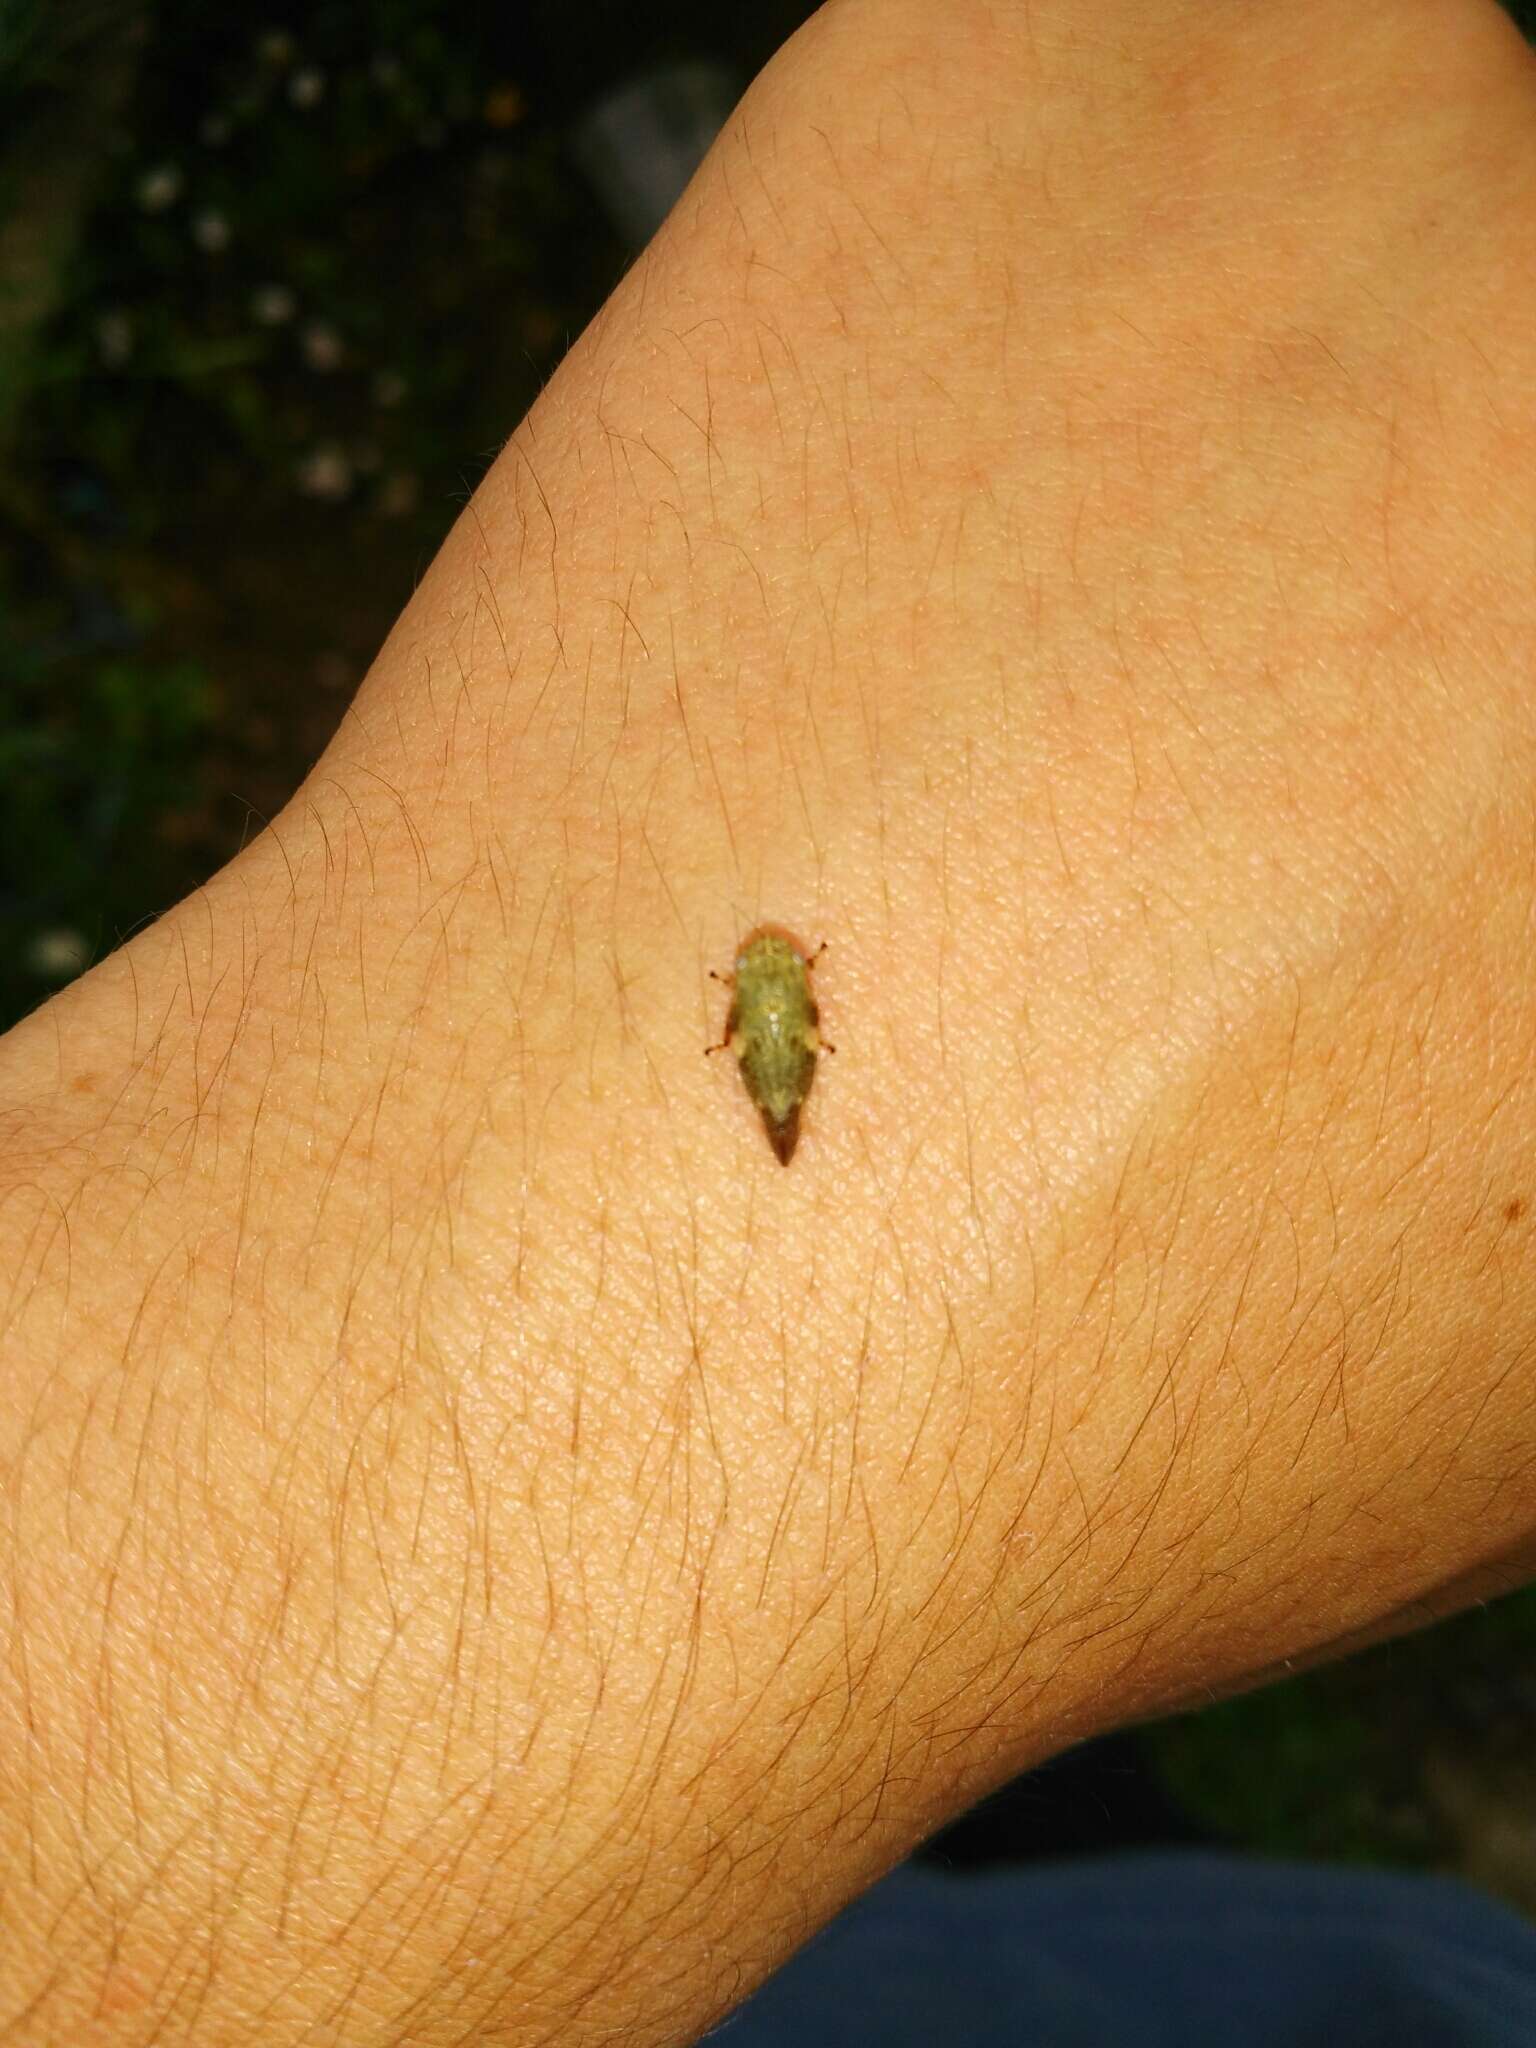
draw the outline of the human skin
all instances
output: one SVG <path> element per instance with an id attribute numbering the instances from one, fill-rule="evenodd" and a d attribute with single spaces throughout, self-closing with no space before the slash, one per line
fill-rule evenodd
<path id="1" fill-rule="evenodd" d="M 947 1815 L 1066 1744 L 1514 1581 L 1533 1554 L 1533 874 L 1536 96 L 1524 46 L 1479 0 L 1147 8 L 1137 0 L 835 0 L 757 82 L 678 209 L 518 429 L 392 633 L 333 744 L 269 833 L 1 1044 L 0 2043 L 128 2044 L 686 2043 Z M 737 941 L 767 920 L 814 948 L 828 1056 L 785 1170 L 727 1061 L 709 1059 Z"/>

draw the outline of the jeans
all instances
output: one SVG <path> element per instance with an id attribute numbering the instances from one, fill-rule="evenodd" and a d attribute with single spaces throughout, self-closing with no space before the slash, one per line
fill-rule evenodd
<path id="1" fill-rule="evenodd" d="M 847 1909 L 710 2037 L 724 2048 L 1007 2048 L 1453 2048 L 1536 2048 L 1536 1926 L 1459 1880 L 1178 1850 L 1091 1857 L 964 1876 L 918 1865 L 904 1865 Z"/>

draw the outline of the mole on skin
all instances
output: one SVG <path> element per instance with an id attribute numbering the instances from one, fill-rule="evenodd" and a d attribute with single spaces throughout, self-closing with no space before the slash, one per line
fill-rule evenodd
<path id="1" fill-rule="evenodd" d="M 729 978 L 733 993 L 722 1045 L 706 1049 L 734 1051 L 747 1093 L 760 1112 L 770 1144 L 782 1164 L 788 1166 L 798 1139 L 801 1111 L 811 1088 L 820 1049 L 819 1010 L 810 985 L 810 969 L 817 955 L 807 956 L 786 935 L 766 929 L 752 933 L 741 945 Z"/>

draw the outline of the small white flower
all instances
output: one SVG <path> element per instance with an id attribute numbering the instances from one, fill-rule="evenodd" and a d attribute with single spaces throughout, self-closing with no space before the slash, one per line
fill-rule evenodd
<path id="1" fill-rule="evenodd" d="M 325 74 L 317 67 L 307 66 L 293 74 L 289 81 L 288 94 L 290 100 L 295 107 L 307 110 L 317 106 L 324 97 L 326 86 Z"/>
<path id="2" fill-rule="evenodd" d="M 90 944 L 81 933 L 69 928 L 59 927 L 44 930 L 34 935 L 27 950 L 27 964 L 35 974 L 56 980 L 65 980 L 81 972 L 89 963 L 91 952 Z"/>
<path id="3" fill-rule="evenodd" d="M 299 464 L 297 474 L 298 487 L 303 495 L 333 502 L 346 497 L 351 490 L 353 478 L 352 467 L 344 450 L 335 444 L 327 442 L 312 450 Z"/>
<path id="4" fill-rule="evenodd" d="M 317 687 L 329 693 L 336 693 L 350 688 L 355 680 L 355 665 L 344 653 L 335 650 L 325 652 L 316 657 L 314 665 L 314 679 Z"/>
<path id="5" fill-rule="evenodd" d="M 294 293 L 286 285 L 271 284 L 259 288 L 253 293 L 250 304 L 252 317 L 260 325 L 269 327 L 283 325 L 295 315 L 297 304 Z"/>
<path id="6" fill-rule="evenodd" d="M 527 100 L 521 88 L 509 79 L 493 87 L 486 96 L 482 109 L 482 117 L 488 126 L 499 129 L 513 126 L 523 118 L 527 111 Z"/>
<path id="7" fill-rule="evenodd" d="M 192 238 L 198 247 L 208 253 L 218 253 L 228 246 L 231 234 L 230 226 L 226 217 L 215 209 L 207 208 L 197 214 L 192 223 Z"/>
<path id="8" fill-rule="evenodd" d="M 306 363 L 314 370 L 328 372 L 340 366 L 345 356 L 345 345 L 340 334 L 334 326 L 325 321 L 312 321 L 304 327 L 301 344 Z"/>
<path id="9" fill-rule="evenodd" d="M 260 36 L 257 45 L 257 55 L 261 61 L 275 68 L 284 68 L 291 62 L 295 52 L 294 42 L 291 35 L 281 30 L 271 30 Z"/>
<path id="10" fill-rule="evenodd" d="M 137 186 L 137 197 L 140 207 L 147 212 L 160 212 L 171 206 L 180 195 L 183 187 L 183 175 L 175 164 L 166 163 L 151 169 L 142 176 Z"/>
<path id="11" fill-rule="evenodd" d="M 128 315 L 120 309 L 114 309 L 103 314 L 97 321 L 95 331 L 98 353 L 103 363 L 112 366 L 120 365 L 131 355 L 134 341 L 133 327 Z"/>
<path id="12" fill-rule="evenodd" d="M 407 381 L 398 371 L 385 369 L 377 373 L 373 380 L 372 393 L 375 402 L 380 408 L 390 409 L 400 404 L 407 394 L 408 388 Z"/>
<path id="13" fill-rule="evenodd" d="M 404 517 L 414 510 L 419 500 L 419 478 L 411 472 L 396 472 L 384 479 L 378 498 L 378 509 L 385 517 Z"/>

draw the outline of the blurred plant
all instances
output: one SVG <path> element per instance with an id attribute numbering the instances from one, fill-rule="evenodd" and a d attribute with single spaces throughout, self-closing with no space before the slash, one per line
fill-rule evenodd
<path id="1" fill-rule="evenodd" d="M 177 527 L 192 475 L 203 520 L 217 504 L 274 506 L 309 487 L 308 451 L 366 436 L 379 441 L 383 464 L 424 478 L 423 507 L 462 497 L 466 451 L 491 448 L 533 393 L 571 321 L 584 318 L 597 286 L 570 260 L 572 210 L 583 215 L 581 246 L 618 267 L 560 162 L 561 135 L 532 117 L 503 24 L 426 0 L 329 0 L 286 23 L 249 4 L 208 11 L 199 0 L 160 0 L 114 178 L 72 263 L 25 429 L 28 444 L 87 448 L 140 540 Z M 398 388 L 411 403 L 391 405 L 380 393 Z"/>
<path id="2" fill-rule="evenodd" d="M 286 18 L 254 0 L 0 0 L 0 245 L 25 255 L 0 275 L 0 1027 L 98 948 L 193 884 L 244 829 L 238 789 L 255 760 L 271 785 L 296 782 L 314 740 L 316 700 L 284 640 L 280 592 L 315 579 L 338 615 L 358 620 L 354 668 L 381 634 L 478 473 L 619 266 L 620 253 L 560 163 L 561 135 L 521 72 L 518 18 L 429 0 L 323 0 Z M 59 162 L 73 163 L 88 119 L 90 175 L 72 170 L 61 212 Z M 250 643 L 248 589 L 271 592 Z"/>
<path id="3" fill-rule="evenodd" d="M 216 705 L 207 675 L 193 662 L 149 660 L 132 650 L 80 647 L 78 621 L 51 639 L 37 630 L 18 638 L 16 610 L 7 605 L 0 631 L 0 1016 L 9 1023 L 179 894 L 179 864 L 163 825 L 197 793 L 197 756 Z"/>
<path id="4" fill-rule="evenodd" d="M 135 80 L 139 39 L 137 10 L 118 0 L 0 0 L 0 438 L 3 442 L 27 383 L 34 342 L 57 303 L 63 273 L 106 160 L 107 135 Z"/>
<path id="5" fill-rule="evenodd" d="M 50 75 L 47 14 L 42 0 L 8 0 L 0 9 L 0 129 L 8 131 L 26 109 L 28 97 L 39 82 Z"/>
<path id="6" fill-rule="evenodd" d="M 1528 1588 L 1343 1661 L 1147 1729 L 1148 1744 L 1163 1781 L 1182 1808 L 1218 1835 L 1271 1854 L 1440 1868 L 1460 1868 L 1460 1856 L 1432 1776 L 1436 1760 L 1454 1754 L 1498 1776 L 1514 1758 L 1529 1758 L 1536 1738 L 1536 1588 Z"/>

